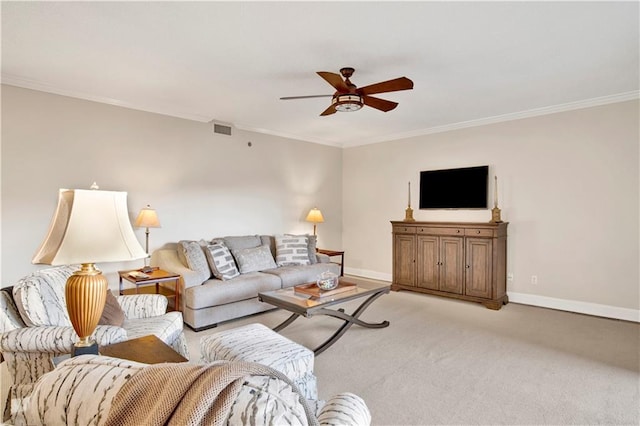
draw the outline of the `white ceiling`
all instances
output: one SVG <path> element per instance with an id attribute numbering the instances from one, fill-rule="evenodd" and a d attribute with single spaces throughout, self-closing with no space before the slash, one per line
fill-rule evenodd
<path id="1" fill-rule="evenodd" d="M 2 2 L 2 79 L 4 83 L 206 122 L 215 121 L 254 131 L 338 146 L 353 146 L 494 121 L 639 97 L 639 2 L 285 2 Z M 318 116 L 330 104 L 330 98 L 281 101 L 280 96 L 330 94 L 334 91 L 315 71 L 337 71 L 346 65 L 357 69 L 351 80 L 359 87 L 405 75 L 414 81 L 414 90 L 377 95 L 400 103 L 395 110 L 385 113 L 366 107 L 357 112 Z"/>

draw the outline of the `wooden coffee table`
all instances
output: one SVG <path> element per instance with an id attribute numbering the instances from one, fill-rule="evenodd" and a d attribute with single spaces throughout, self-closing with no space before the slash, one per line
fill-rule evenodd
<path id="1" fill-rule="evenodd" d="M 187 362 L 188 360 L 174 350 L 168 345 L 154 335 L 150 335 L 114 344 L 99 347 L 99 351 L 100 355 L 129 360 L 149 364 L 153 364 L 169 362 L 173 363 L 182 362 Z"/>
<path id="2" fill-rule="evenodd" d="M 332 293 L 318 297 L 295 291 L 295 287 L 259 293 L 257 298 L 261 301 L 293 313 L 288 319 L 273 329 L 275 331 L 280 331 L 301 316 L 308 318 L 317 315 L 324 315 L 340 319 L 344 322 L 332 336 L 314 350 L 314 354 L 318 355 L 331 346 L 354 324 L 368 328 L 383 328 L 389 326 L 389 322 L 371 323 L 357 319 L 371 303 L 384 294 L 390 293 L 390 284 L 378 283 L 356 280 L 346 280 L 341 278 L 340 283 L 345 287 L 349 286 L 348 291 Z M 360 306 L 351 314 L 347 314 L 344 309 L 329 309 L 330 306 L 361 298 L 366 298 Z"/>

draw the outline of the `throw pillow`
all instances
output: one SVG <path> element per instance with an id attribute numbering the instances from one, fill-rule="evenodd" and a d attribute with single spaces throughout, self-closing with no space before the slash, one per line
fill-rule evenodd
<path id="1" fill-rule="evenodd" d="M 224 243 L 218 242 L 207 246 L 205 252 L 210 267 L 214 276 L 219 279 L 224 280 L 231 279 L 239 275 L 239 272 L 233 257 L 227 246 Z"/>
<path id="2" fill-rule="evenodd" d="M 277 267 L 270 250 L 268 246 L 263 245 L 258 247 L 236 250 L 232 250 L 233 256 L 235 257 L 239 270 L 241 274 L 275 268 Z"/>
<path id="3" fill-rule="evenodd" d="M 124 322 L 125 318 L 124 312 L 114 296 L 111 291 L 107 290 L 106 302 L 101 316 L 98 323 L 100 325 L 112 325 L 116 326 L 121 327 Z"/>
<path id="4" fill-rule="evenodd" d="M 309 265 L 310 263 L 308 249 L 308 238 L 305 236 L 277 235 L 276 237 L 276 261 L 278 266 Z"/>
<path id="5" fill-rule="evenodd" d="M 284 234 L 296 237 L 308 237 L 308 246 L 307 246 L 309 258 L 309 263 L 314 264 L 318 263 L 316 254 L 317 250 L 317 236 L 315 235 L 303 234 L 305 235 Z"/>
<path id="6" fill-rule="evenodd" d="M 185 240 L 179 242 L 179 250 L 181 250 L 186 260 L 186 266 L 199 274 L 200 278 L 203 282 L 207 280 L 211 277 L 211 272 L 201 244 L 196 241 L 183 241 Z"/>

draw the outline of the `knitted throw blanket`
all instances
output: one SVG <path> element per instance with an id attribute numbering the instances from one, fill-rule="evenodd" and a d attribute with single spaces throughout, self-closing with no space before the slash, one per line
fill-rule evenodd
<path id="1" fill-rule="evenodd" d="M 178 426 L 189 425 L 225 425 L 232 405 L 243 384 L 245 376 L 252 375 L 271 376 L 288 383 L 299 396 L 310 426 L 319 424 L 308 403 L 291 380 L 278 371 L 260 364 L 244 362 L 220 362 L 211 364 L 199 365 L 184 363 L 151 365 L 134 374 L 122 387 L 113 400 L 105 426 L 174 425 Z"/>

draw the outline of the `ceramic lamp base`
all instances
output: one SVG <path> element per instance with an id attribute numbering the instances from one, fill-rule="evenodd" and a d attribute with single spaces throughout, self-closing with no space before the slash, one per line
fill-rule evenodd
<path id="1" fill-rule="evenodd" d="M 75 272 L 67 280 L 65 290 L 65 296 L 69 317 L 73 327 L 80 339 L 76 344 L 74 348 L 89 348 L 96 343 L 90 341 L 90 337 L 96 328 L 103 311 L 105 305 L 106 295 L 108 288 L 108 281 L 96 267 L 92 264 L 83 264 L 80 270 Z"/>

